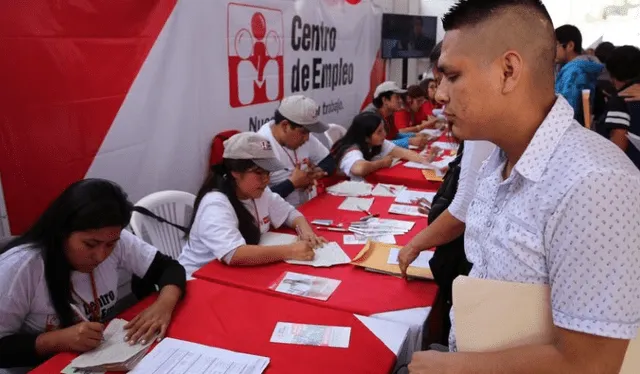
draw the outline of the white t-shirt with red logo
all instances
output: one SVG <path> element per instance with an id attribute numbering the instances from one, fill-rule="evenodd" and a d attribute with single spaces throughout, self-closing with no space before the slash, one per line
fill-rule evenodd
<path id="1" fill-rule="evenodd" d="M 214 191 L 206 194 L 201 201 L 199 206 L 187 241 L 178 260 L 185 269 L 188 276 L 203 266 L 216 259 L 229 263 L 238 246 L 239 247 L 247 244 L 239 230 L 239 220 L 227 196 L 220 192 Z M 292 225 L 294 219 L 302 215 L 294 207 L 267 187 L 261 197 L 257 199 L 240 200 L 260 225 L 261 234 L 269 231 L 271 226 L 278 228 L 284 224 Z"/>
<path id="2" fill-rule="evenodd" d="M 0 256 L 0 338 L 18 333 L 39 334 L 59 328 L 59 322 L 51 301 L 44 273 L 44 263 L 41 251 L 32 245 L 22 245 L 11 249 Z M 118 268 L 124 269 L 140 277 L 145 275 L 157 252 L 156 248 L 148 244 L 124 229 L 113 251 L 93 272 L 97 300 L 95 299 L 90 274 L 71 271 L 72 286 L 79 297 L 73 294 L 78 310 L 84 313 L 86 318 L 93 320 L 91 309 L 97 302 L 101 319 L 108 315 L 118 299 Z"/>

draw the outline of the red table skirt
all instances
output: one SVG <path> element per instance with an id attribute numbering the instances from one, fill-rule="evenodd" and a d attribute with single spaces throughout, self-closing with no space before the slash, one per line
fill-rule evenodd
<path id="1" fill-rule="evenodd" d="M 398 277 L 369 272 L 349 264 L 325 268 L 314 268 L 309 266 L 291 265 L 284 262 L 254 267 L 230 267 L 218 261 L 214 261 L 194 273 L 194 277 L 206 280 L 259 292 L 271 294 L 329 308 L 368 316 L 377 313 L 428 306 L 432 304 L 437 288 L 434 282 L 426 281 L 406 281 Z M 341 280 L 341 283 L 328 301 L 322 301 L 274 292 L 268 288 L 286 271 L 289 271 Z M 298 208 L 310 222 L 314 219 L 331 219 L 335 222 L 343 222 L 346 226 L 364 215 L 360 212 L 351 212 L 336 209 L 345 198 L 325 194 L 313 199 Z M 391 218 L 416 222 L 415 227 L 407 234 L 395 237 L 399 246 L 409 243 L 410 239 L 426 226 L 426 218 L 394 215 L 387 213 L 388 208 L 394 199 L 386 197 L 376 197 L 370 211 L 374 213 L 379 213 L 384 218 Z M 363 245 L 343 245 L 343 233 L 315 230 L 318 234 L 323 236 L 329 241 L 336 241 L 352 259 L 362 249 Z"/>
<path id="2" fill-rule="evenodd" d="M 317 307 L 194 279 L 188 283 L 187 295 L 175 311 L 173 320 L 168 332 L 169 337 L 235 351 L 269 357 L 271 361 L 265 373 L 389 373 L 397 358 L 373 333 L 351 314 Z M 348 349 L 270 343 L 270 338 L 277 322 L 288 322 L 351 327 L 350 345 Z M 56 356 L 34 370 L 34 374 L 47 374 L 58 373 L 68 365 L 75 355 L 66 353 Z M 155 300 L 153 295 L 122 314 L 122 318 L 130 320 Z"/>

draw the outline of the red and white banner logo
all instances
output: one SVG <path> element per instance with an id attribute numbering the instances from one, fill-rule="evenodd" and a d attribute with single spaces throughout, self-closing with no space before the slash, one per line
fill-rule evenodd
<path id="1" fill-rule="evenodd" d="M 282 100 L 284 94 L 284 34 L 283 15 L 281 10 L 257 6 L 234 3 L 229 3 L 227 10 L 229 84 L 230 104 L 233 108 Z"/>

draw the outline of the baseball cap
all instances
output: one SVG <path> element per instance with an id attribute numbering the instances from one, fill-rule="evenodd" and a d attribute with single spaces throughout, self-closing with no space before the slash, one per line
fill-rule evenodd
<path id="1" fill-rule="evenodd" d="M 293 95 L 284 98 L 281 102 L 278 110 L 283 117 L 295 124 L 302 126 L 310 132 L 318 133 L 322 133 L 329 129 L 329 126 L 319 121 L 318 120 L 318 106 L 313 99 L 300 95 Z"/>
<path id="2" fill-rule="evenodd" d="M 274 172 L 285 168 L 279 161 L 276 156 L 269 140 L 256 133 L 250 132 L 242 132 L 231 137 L 224 142 L 224 147 L 223 158 L 230 159 L 250 159 L 258 166 L 270 172 Z"/>
<path id="3" fill-rule="evenodd" d="M 403 94 L 407 92 L 406 90 L 402 89 L 398 86 L 396 82 L 392 81 L 385 81 L 376 87 L 373 98 L 375 99 L 379 97 L 382 93 L 389 92 L 393 92 L 399 94 Z"/>

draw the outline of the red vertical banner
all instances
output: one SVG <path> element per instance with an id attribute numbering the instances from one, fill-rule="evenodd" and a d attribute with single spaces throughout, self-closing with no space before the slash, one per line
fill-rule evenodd
<path id="1" fill-rule="evenodd" d="M 27 229 L 54 198 L 72 182 L 84 177 L 109 129 L 125 97 L 156 39 L 173 10 L 177 0 L 100 0 L 86 1 L 27 0 L 0 2 L 0 78 L 0 170 L 12 232 L 17 235 Z"/>

